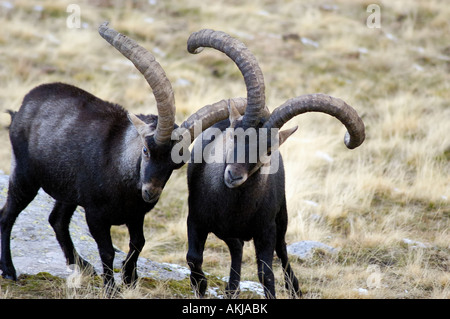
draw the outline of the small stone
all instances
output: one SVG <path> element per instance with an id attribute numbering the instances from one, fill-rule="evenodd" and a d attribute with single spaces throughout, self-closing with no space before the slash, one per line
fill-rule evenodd
<path id="1" fill-rule="evenodd" d="M 304 260 L 312 258 L 315 250 L 319 249 L 333 254 L 337 252 L 337 249 L 317 241 L 302 241 L 291 244 L 287 248 L 287 252 L 292 255 Z"/>
<path id="2" fill-rule="evenodd" d="M 407 244 L 409 247 L 414 248 L 430 248 L 431 246 L 430 244 L 424 243 L 417 241 L 406 238 L 403 238 L 403 243 Z"/>

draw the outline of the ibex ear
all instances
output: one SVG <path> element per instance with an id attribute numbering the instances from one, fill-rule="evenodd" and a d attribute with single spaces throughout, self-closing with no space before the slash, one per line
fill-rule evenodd
<path id="1" fill-rule="evenodd" d="M 234 103 L 229 100 L 228 103 L 229 119 L 230 123 L 230 127 L 234 127 L 235 121 L 239 119 L 241 116 L 241 115 L 238 110 L 234 105 Z"/>
<path id="2" fill-rule="evenodd" d="M 278 144 L 274 145 L 269 145 L 268 149 L 267 150 L 269 157 L 271 153 L 279 149 L 279 148 L 287 139 L 289 137 L 298 129 L 298 126 L 295 126 L 295 127 L 281 131 L 278 132 Z"/>
<path id="3" fill-rule="evenodd" d="M 281 146 L 287 139 L 289 137 L 298 129 L 298 126 L 295 126 L 295 127 L 281 131 L 279 133 L 279 146 Z"/>
<path id="4" fill-rule="evenodd" d="M 145 137 L 152 134 L 153 132 L 149 125 L 140 119 L 135 115 L 132 113 L 128 112 L 128 118 L 133 125 L 136 129 L 140 136 L 144 139 L 145 139 Z"/>

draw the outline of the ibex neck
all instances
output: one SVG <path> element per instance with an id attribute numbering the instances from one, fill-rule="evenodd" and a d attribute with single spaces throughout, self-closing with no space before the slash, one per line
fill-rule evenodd
<path id="1" fill-rule="evenodd" d="M 129 180 L 136 180 L 136 186 L 139 187 L 139 178 L 140 172 L 139 171 L 141 154 L 142 150 L 142 142 L 138 133 L 131 123 L 130 123 L 123 133 L 121 138 L 119 150 L 117 155 L 118 161 L 117 166 L 118 172 L 124 179 Z"/>

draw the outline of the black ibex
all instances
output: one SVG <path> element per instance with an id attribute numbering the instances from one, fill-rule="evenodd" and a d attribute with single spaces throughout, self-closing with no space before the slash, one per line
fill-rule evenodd
<path id="1" fill-rule="evenodd" d="M 231 253 L 231 263 L 230 278 L 225 291 L 232 296 L 239 287 L 243 242 L 253 239 L 256 253 L 259 280 L 263 285 L 266 297 L 275 298 L 274 276 L 272 270 L 273 253 L 274 249 L 281 261 L 285 276 L 286 286 L 293 297 L 301 295 L 298 282 L 288 260 L 285 239 L 288 218 L 285 195 L 285 175 L 281 155 L 276 150 L 297 128 L 279 132 L 279 141 L 273 137 L 283 125 L 296 115 L 306 112 L 323 112 L 338 118 L 346 127 L 348 131 L 345 140 L 347 147 L 351 149 L 360 145 L 364 139 L 364 125 L 355 110 L 341 100 L 321 94 L 304 95 L 290 100 L 277 108 L 270 115 L 265 106 L 265 91 L 263 75 L 254 56 L 241 42 L 224 33 L 211 30 L 203 30 L 191 35 L 188 41 L 188 52 L 197 53 L 199 48 L 212 47 L 225 53 L 236 63 L 244 77 L 247 89 L 247 107 L 242 117 L 230 106 L 230 118 L 215 125 L 209 129 L 218 131 L 210 141 L 204 140 L 195 143 L 203 143 L 201 147 L 194 146 L 194 151 L 191 155 L 192 160 L 188 167 L 189 213 L 187 222 L 189 243 L 187 261 L 191 269 L 191 283 L 197 295 L 203 296 L 207 286 L 207 281 L 202 270 L 203 252 L 208 233 L 212 232 L 226 243 Z M 197 149 L 206 150 L 207 146 L 216 159 L 215 161 L 194 161 Z M 245 149 L 244 156 L 239 159 L 239 149 Z M 217 161 L 217 152 L 223 156 Z M 238 130 L 245 135 L 238 136 Z M 271 164 L 275 170 L 270 171 Z M 278 162 L 278 170 L 274 164 Z"/>
<path id="2" fill-rule="evenodd" d="M 16 280 L 17 276 L 11 257 L 10 244 L 11 229 L 18 215 L 33 199 L 41 187 L 57 201 L 48 219 L 69 264 L 80 263 L 82 267 L 93 271 L 93 267 L 76 252 L 69 233 L 69 223 L 77 205 L 84 207 L 89 230 L 97 243 L 103 265 L 104 281 L 107 291 L 111 292 L 114 286 L 113 269 L 114 250 L 109 232 L 112 225 L 126 224 L 130 234 L 130 250 L 123 267 L 123 279 L 126 284 L 134 284 L 137 278 L 136 263 L 145 241 L 143 233 L 144 215 L 155 206 L 163 189 L 173 170 L 181 167 L 184 163 L 174 162 L 171 156 L 172 146 L 179 141 L 171 140 L 171 135 L 179 129 L 175 123 L 175 107 L 172 87 L 163 69 L 151 54 L 133 40 L 108 27 L 106 23 L 99 27 L 99 34 L 133 63 L 143 75 L 153 90 L 157 105 L 158 115 L 133 115 L 118 105 L 106 102 L 76 87 L 59 83 L 41 85 L 26 94 L 19 112 L 14 114 L 10 129 L 13 158 L 6 205 L 0 210 L 1 223 L 1 267 L 3 277 Z M 227 101 L 222 101 L 202 108 L 182 124 L 192 135 L 193 141 L 194 121 L 203 120 L 203 129 L 228 116 Z M 230 102 L 238 105 L 242 112 L 246 104 L 245 99 L 235 99 Z"/>

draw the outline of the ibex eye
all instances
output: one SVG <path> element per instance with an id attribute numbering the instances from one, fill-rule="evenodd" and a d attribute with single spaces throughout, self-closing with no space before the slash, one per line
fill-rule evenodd
<path id="1" fill-rule="evenodd" d="M 144 155 L 148 157 L 150 155 L 147 148 L 145 147 L 143 147 L 143 151 Z"/>

